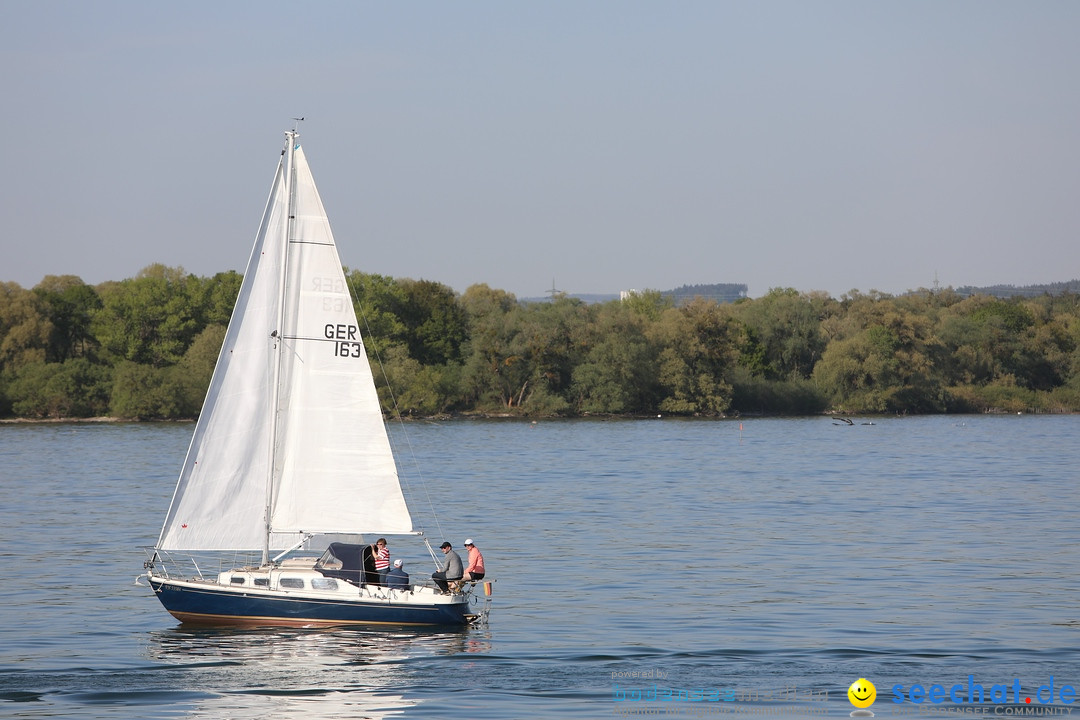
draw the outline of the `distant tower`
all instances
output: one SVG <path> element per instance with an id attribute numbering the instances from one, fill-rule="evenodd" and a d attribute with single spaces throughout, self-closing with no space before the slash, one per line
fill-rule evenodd
<path id="1" fill-rule="evenodd" d="M 556 289 L 555 280 L 553 276 L 551 289 L 547 291 L 547 293 L 553 301 L 557 297 L 564 294 L 564 291 Z"/>
<path id="2" fill-rule="evenodd" d="M 935 269 L 933 284 L 933 290 L 936 294 L 940 290 L 940 286 L 939 284 L 937 271 Z"/>

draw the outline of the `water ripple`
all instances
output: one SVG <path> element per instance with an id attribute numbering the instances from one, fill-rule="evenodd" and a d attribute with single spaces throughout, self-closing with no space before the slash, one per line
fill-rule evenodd
<path id="1" fill-rule="evenodd" d="M 429 506 L 448 509 L 438 521 L 453 542 L 476 536 L 498 581 L 490 625 L 465 631 L 227 631 L 176 626 L 146 590 L 131 585 L 143 559 L 135 549 L 155 539 L 192 426 L 188 425 L 0 426 L 0 528 L 18 528 L 25 542 L 6 541 L 0 552 L 0 627 L 0 709 L 28 717 L 117 718 L 595 717 L 615 712 L 612 684 L 618 674 L 660 672 L 671 687 L 720 686 L 748 692 L 747 709 L 770 710 L 760 693 L 789 687 L 826 694 L 832 715 L 847 715 L 846 687 L 857 677 L 872 678 L 882 688 L 931 682 L 1020 682 L 1030 692 L 1049 680 L 1080 687 L 1080 619 L 1073 568 L 1079 542 L 1077 417 L 1008 417 L 877 419 L 875 426 L 835 427 L 826 419 L 713 421 L 436 422 L 405 427 L 431 497 L 411 504 L 430 536 L 437 524 L 424 514 Z"/>

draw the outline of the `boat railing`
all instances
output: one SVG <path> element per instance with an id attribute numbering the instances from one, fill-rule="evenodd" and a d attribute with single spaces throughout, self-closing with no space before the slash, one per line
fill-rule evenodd
<path id="1" fill-rule="evenodd" d="M 225 555 L 218 553 L 175 553 L 159 550 L 152 547 L 143 547 L 148 558 L 144 565 L 145 569 L 160 577 L 196 579 L 214 578 L 221 572 L 242 567 L 258 567 L 261 556 L 256 552 L 238 552 Z"/>

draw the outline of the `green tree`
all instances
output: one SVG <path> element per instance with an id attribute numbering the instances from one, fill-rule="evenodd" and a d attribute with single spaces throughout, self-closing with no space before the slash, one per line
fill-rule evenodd
<path id="1" fill-rule="evenodd" d="M 423 365 L 442 365 L 461 362 L 461 349 L 467 334 L 467 324 L 465 312 L 452 289 L 437 282 L 408 280 L 400 283 L 402 294 L 400 305 L 395 310 L 404 327 L 404 334 L 410 355 Z"/>
<path id="2" fill-rule="evenodd" d="M 532 368 L 527 361 L 527 347 L 522 337 L 522 310 L 513 295 L 501 290 L 494 290 L 484 284 L 469 286 L 461 300 L 466 313 L 469 331 L 469 341 L 465 350 L 465 362 L 462 378 L 462 386 L 467 398 L 479 409 L 511 409 L 519 407 L 524 402 L 532 375 Z"/>
<path id="3" fill-rule="evenodd" d="M 854 336 L 830 343 L 812 375 L 818 386 L 840 409 L 856 412 L 939 412 L 945 409 L 947 399 L 943 384 L 933 371 L 933 356 L 939 353 L 939 342 L 926 318 L 896 312 L 890 301 L 881 301 L 885 304 L 873 315 L 881 321 L 867 327 Z"/>
<path id="4" fill-rule="evenodd" d="M 126 361 L 118 365 L 115 371 L 111 393 L 110 404 L 112 414 L 118 417 L 139 420 L 184 418 L 185 388 L 181 374 L 174 368 L 163 368 Z"/>
<path id="5" fill-rule="evenodd" d="M 403 344 L 389 347 L 383 358 L 384 375 L 377 384 L 382 407 L 386 413 L 408 416 L 431 416 L 446 413 L 456 401 L 457 387 L 457 378 L 460 368 L 456 365 L 425 366 L 410 356 Z"/>
<path id="6" fill-rule="evenodd" d="M 357 311 L 384 412 L 408 415 L 426 415 L 439 414 L 460 403 L 461 391 L 458 386 L 461 371 L 462 347 L 467 338 L 467 320 L 453 290 L 444 285 L 430 281 L 396 280 L 389 277 L 352 271 L 347 274 L 347 280 L 356 302 Z"/>
<path id="7" fill-rule="evenodd" d="M 659 356 L 658 380 L 662 387 L 661 410 L 672 413 L 716 415 L 725 412 L 730 405 L 733 391 L 729 378 L 737 364 L 738 354 L 736 339 L 738 332 L 732 320 L 713 302 L 699 298 L 682 307 L 665 311 L 656 329 L 663 348 Z"/>
<path id="8" fill-rule="evenodd" d="M 107 414 L 108 408 L 108 398 L 111 373 L 108 368 L 93 364 L 87 358 L 77 358 L 61 363 L 36 363 L 23 366 L 11 384 L 10 393 L 13 411 L 21 417 L 40 418 L 93 417 Z"/>
<path id="9" fill-rule="evenodd" d="M 651 321 L 657 321 L 665 310 L 675 307 L 672 299 L 663 295 L 660 291 L 652 290 L 632 292 L 626 297 L 620 301 L 620 307 L 624 308 L 634 314 Z"/>
<path id="10" fill-rule="evenodd" d="M 1041 311 L 1039 324 L 1031 307 L 1016 300 L 1005 301 L 983 296 L 975 296 L 955 305 L 942 320 L 940 334 L 943 341 L 952 351 L 946 366 L 948 379 L 952 383 L 984 385 L 1006 378 L 1020 387 L 1036 390 L 1049 390 L 1063 382 L 1068 373 L 1066 356 L 1070 354 L 1073 342 L 1068 330 L 1059 323 L 1047 324 L 1048 315 Z"/>
<path id="11" fill-rule="evenodd" d="M 520 337 L 523 344 L 523 352 L 532 371 L 530 379 L 531 387 L 528 410 L 544 414 L 555 414 L 567 411 L 570 407 L 570 390 L 574 368 L 580 363 L 583 352 L 583 336 L 591 321 L 589 308 L 583 301 L 564 295 L 558 295 L 549 302 L 529 303 L 523 310 L 520 316 L 522 329 Z"/>
<path id="12" fill-rule="evenodd" d="M 89 356 L 94 346 L 91 324 L 93 314 L 103 306 L 94 288 L 84 283 L 79 277 L 70 275 L 60 276 L 48 275 L 33 290 L 40 300 L 43 311 L 51 324 L 51 331 L 46 352 L 46 361 L 60 363 L 71 358 Z"/>
<path id="13" fill-rule="evenodd" d="M 770 290 L 764 298 L 735 304 L 733 312 L 749 329 L 747 349 L 750 353 L 743 365 L 750 368 L 759 367 L 769 379 L 808 378 L 825 348 L 825 340 L 819 326 L 833 304 L 824 294 L 802 294 L 791 288 Z"/>
<path id="14" fill-rule="evenodd" d="M 228 326 L 244 276 L 234 271 L 220 272 L 208 279 L 189 275 L 185 280 L 187 286 L 186 290 L 191 304 L 190 314 L 195 319 L 196 325 L 200 330 L 210 325 Z"/>
<path id="15" fill-rule="evenodd" d="M 746 367 L 740 363 L 731 376 L 732 392 L 731 409 L 743 413 L 762 413 L 792 415 L 809 415 L 823 412 L 829 403 L 813 380 L 794 378 L 783 380 L 767 380 L 764 376 L 754 374 Z"/>
<path id="16" fill-rule="evenodd" d="M 346 280 L 353 298 L 366 349 L 370 359 L 377 362 L 378 355 L 392 346 L 406 343 L 407 327 L 397 313 L 406 301 L 405 292 L 399 283 L 391 277 L 374 274 L 368 274 L 357 271 L 346 272 Z"/>
<path id="17" fill-rule="evenodd" d="M 11 374 L 28 364 L 45 363 L 47 350 L 53 330 L 39 296 L 15 283 L 0 283 L 0 371 Z"/>
<path id="18" fill-rule="evenodd" d="M 583 343 L 585 348 L 582 359 L 572 370 L 572 394 L 576 411 L 587 413 L 631 413 L 654 412 L 659 408 L 658 351 L 649 334 L 652 306 L 646 306 L 644 313 L 640 303 L 610 302 L 598 307 Z"/>
<path id="19" fill-rule="evenodd" d="M 98 288 L 103 307 L 95 316 L 92 327 L 104 350 L 116 358 L 159 368 L 176 364 L 202 328 L 195 315 L 192 297 L 202 291 L 198 279 L 188 275 L 180 268 L 169 268 L 162 265 L 152 265 L 142 271 L 133 279 L 104 284 Z"/>
<path id="20" fill-rule="evenodd" d="M 176 405 L 176 417 L 196 417 L 200 411 L 207 392 L 226 333 L 226 326 L 215 324 L 207 327 L 197 336 L 183 356 L 173 372 L 180 385 L 178 401 Z"/>

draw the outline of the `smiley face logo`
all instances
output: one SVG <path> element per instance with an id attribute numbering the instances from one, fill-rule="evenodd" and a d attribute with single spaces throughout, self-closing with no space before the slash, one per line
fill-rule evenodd
<path id="1" fill-rule="evenodd" d="M 864 678 L 860 678 L 851 685 L 848 690 L 848 697 L 853 706 L 857 708 L 867 708 L 871 706 L 876 699 L 876 688 L 872 683 Z"/>

